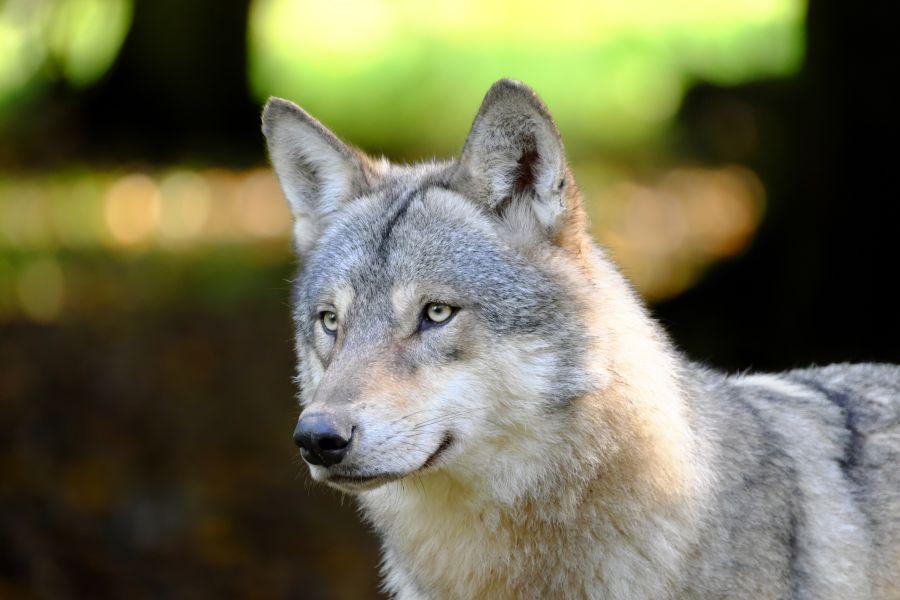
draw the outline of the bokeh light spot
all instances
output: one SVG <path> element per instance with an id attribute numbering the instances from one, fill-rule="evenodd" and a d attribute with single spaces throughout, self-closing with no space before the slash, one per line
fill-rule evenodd
<path id="1" fill-rule="evenodd" d="M 621 180 L 604 189 L 602 184 L 593 188 L 595 178 L 585 177 L 591 200 L 588 204 L 597 237 L 610 248 L 617 261 L 638 290 L 649 299 L 658 300 L 674 296 L 691 286 L 712 263 L 741 251 L 749 244 L 761 221 L 765 205 L 765 190 L 754 172 L 742 167 L 731 166 L 723 168 L 675 168 L 659 174 L 649 181 Z"/>
<path id="2" fill-rule="evenodd" d="M 211 207 L 211 194 L 210 187 L 202 177 L 189 171 L 176 171 L 166 175 L 161 181 L 159 186 L 161 203 L 158 228 L 161 236 L 164 240 L 172 242 L 183 242 L 199 235 L 208 221 Z"/>
<path id="3" fill-rule="evenodd" d="M 26 264 L 19 275 L 17 286 L 17 293 L 22 311 L 27 316 L 33 320 L 40 322 L 49 322 L 58 317 L 63 305 L 64 286 L 63 273 L 58 263 L 53 258 L 38 258 Z"/>
<path id="4" fill-rule="evenodd" d="M 291 216 L 281 192 L 273 172 L 267 169 L 260 169 L 252 172 L 245 178 L 235 199 L 235 216 L 239 223 L 247 232 L 260 237 L 274 237 L 286 235 L 291 226 Z"/>
<path id="5" fill-rule="evenodd" d="M 62 0 L 57 3 L 46 37 L 48 45 L 68 81 L 78 87 L 83 87 L 95 81 L 109 68 L 118 53 L 130 25 L 132 8 L 129 0 Z"/>
<path id="6" fill-rule="evenodd" d="M 15 313 L 17 305 L 15 278 L 15 271 L 9 260 L 0 255 L 0 322 L 7 320 Z"/>
<path id="7" fill-rule="evenodd" d="M 158 187 L 149 176 L 141 174 L 133 174 L 120 178 L 107 192 L 105 208 L 105 220 L 108 228 L 115 241 L 127 245 L 137 244 L 148 238 L 157 225 L 160 211 L 160 195 Z"/>

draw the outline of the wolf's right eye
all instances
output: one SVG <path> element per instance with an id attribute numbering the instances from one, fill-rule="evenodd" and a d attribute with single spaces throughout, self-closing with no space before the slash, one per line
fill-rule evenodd
<path id="1" fill-rule="evenodd" d="M 337 315 L 331 311 L 324 311 L 319 314 L 319 317 L 323 328 L 328 335 L 334 335 L 338 327 L 338 322 Z"/>
<path id="2" fill-rule="evenodd" d="M 421 331 L 443 325 L 451 319 L 455 314 L 457 310 L 456 308 L 446 304 L 437 302 L 433 302 L 426 305 L 423 310 L 419 323 L 419 331 Z"/>

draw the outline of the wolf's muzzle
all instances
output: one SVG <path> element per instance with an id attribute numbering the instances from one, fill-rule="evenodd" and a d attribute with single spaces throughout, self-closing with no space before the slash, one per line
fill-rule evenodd
<path id="1" fill-rule="evenodd" d="M 338 420 L 332 415 L 321 413 L 315 413 L 302 417 L 298 422 L 293 435 L 293 440 L 300 449 L 301 455 L 308 463 L 328 467 L 340 463 L 348 451 L 354 430 L 349 424 Z"/>

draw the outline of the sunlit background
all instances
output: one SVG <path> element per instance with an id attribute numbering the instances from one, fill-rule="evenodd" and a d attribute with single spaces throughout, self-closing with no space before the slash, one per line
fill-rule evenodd
<path id="1" fill-rule="evenodd" d="M 851 352 L 868 347 L 876 358 L 898 357 L 892 345 L 873 342 L 868 329 L 827 338 L 819 313 L 806 312 L 828 286 L 833 242 L 842 235 L 841 188 L 828 182 L 848 143 L 835 119 L 853 111 L 844 104 L 818 106 L 823 94 L 846 91 L 844 79 L 828 76 L 837 14 L 801 0 L 528 0 L 476 1 L 258 0 L 248 1 L 0 0 L 0 497 L 0 597 L 80 597 L 150 595 L 359 598 L 376 593 L 375 542 L 357 523 L 348 501 L 308 486 L 288 437 L 293 418 L 288 290 L 293 267 L 289 244 L 289 215 L 262 152 L 257 110 L 270 94 L 294 99 L 345 138 L 369 152 L 405 161 L 456 154 L 486 88 L 503 75 L 526 81 L 541 94 L 558 121 L 577 180 L 586 195 L 594 232 L 684 345 L 720 366 L 788 366 L 820 359 L 861 359 Z M 788 345 L 764 333 L 758 323 L 792 336 Z"/>
<path id="2" fill-rule="evenodd" d="M 491 2 L 436 2 L 426 12 L 419 1 L 393 2 L 258 0 L 250 4 L 247 22 L 247 84 L 257 104 L 272 94 L 295 99 L 341 134 L 367 150 L 405 161 L 457 153 L 482 94 L 500 75 L 515 75 L 540 91 L 558 120 L 580 183 L 589 197 L 596 234 L 614 250 L 640 291 L 653 300 L 673 296 L 691 285 L 711 262 L 741 251 L 752 237 L 765 210 L 765 188 L 755 172 L 739 163 L 712 166 L 693 164 L 665 150 L 674 119 L 687 90 L 699 80 L 728 85 L 794 74 L 802 63 L 804 3 L 798 0 L 654 2 Z M 189 252 L 208 245 L 253 245 L 286 238 L 289 217 L 268 170 L 156 163 L 135 171 L 114 163 L 98 166 L 75 156 L 46 173 L 8 171 L 0 182 L 0 245 L 28 255 L 28 260 L 4 265 L 0 318 L 51 321 L 78 307 L 79 299 L 67 293 L 66 268 L 55 256 L 61 249 L 82 252 L 98 248 L 112 253 Z M 36 99 L 64 86 L 79 90 L 96 85 L 117 60 L 135 13 L 129 0 L 9 0 L 0 15 L 0 127 L 13 128 Z M 736 139 L 733 144 L 754 144 L 754 139 Z M 752 138 L 753 130 L 735 133 Z M 17 157 L 5 156 L 13 168 Z"/>

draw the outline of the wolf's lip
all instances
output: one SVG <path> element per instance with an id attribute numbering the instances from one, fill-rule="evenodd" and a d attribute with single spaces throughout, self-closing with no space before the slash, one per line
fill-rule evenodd
<path id="1" fill-rule="evenodd" d="M 411 471 L 403 473 L 353 474 L 329 473 L 327 482 L 335 484 L 366 489 L 385 483 L 398 480 L 408 476 L 413 475 L 427 469 L 434 464 L 437 460 L 453 443 L 453 437 L 446 432 L 440 444 L 434 452 L 423 462 L 421 466 Z"/>
<path id="2" fill-rule="evenodd" d="M 375 483 L 384 483 L 402 478 L 406 474 L 391 473 L 387 474 L 367 475 L 351 475 L 329 474 L 326 482 L 344 485 L 359 486 L 366 486 Z"/>
<path id="3" fill-rule="evenodd" d="M 426 469 L 434 464 L 439 457 L 441 455 L 452 445 L 453 439 L 452 435 L 447 431 L 444 435 L 442 440 L 438 447 L 423 463 L 416 471 L 420 471 Z"/>

